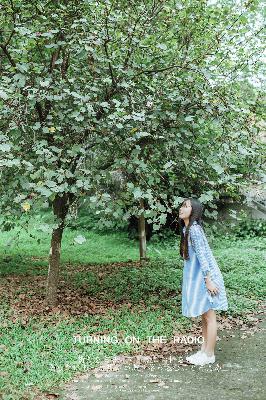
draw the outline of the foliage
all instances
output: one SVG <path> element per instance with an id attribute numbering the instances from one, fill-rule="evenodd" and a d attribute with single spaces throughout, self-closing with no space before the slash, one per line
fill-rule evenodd
<path id="1" fill-rule="evenodd" d="M 239 238 L 260 237 L 266 237 L 266 220 L 261 219 L 257 219 L 247 218 L 247 219 L 239 221 L 237 224 L 232 230 L 232 234 Z"/>
<path id="2" fill-rule="evenodd" d="M 169 228 L 165 229 L 163 229 L 153 235 L 151 239 L 151 243 L 159 243 L 167 241 L 176 241 L 177 239 L 177 237 L 175 233 Z"/>
<path id="3" fill-rule="evenodd" d="M 70 203 L 83 196 L 88 198 L 89 207 L 100 216 L 102 225 L 110 226 L 110 219 L 126 222 L 130 216 L 139 214 L 139 198 L 145 199 L 146 217 L 158 230 L 165 222 L 166 214 L 179 205 L 183 196 L 192 194 L 208 205 L 210 216 L 216 216 L 214 201 L 223 193 L 237 191 L 242 181 L 254 179 L 260 166 L 258 155 L 262 145 L 255 140 L 258 130 L 252 119 L 261 117 L 262 95 L 248 81 L 248 77 L 258 75 L 264 64 L 258 61 L 251 63 L 262 50 L 260 18 L 262 5 L 257 1 L 247 2 L 240 10 L 236 3 L 222 0 L 219 5 L 191 0 L 179 5 L 174 1 L 149 1 L 135 3 L 103 1 L 75 1 L 64 3 L 36 1 L 33 8 L 31 1 L 3 0 L 1 4 L 1 87 L 0 96 L 1 210 L 7 216 L 28 213 L 44 204 L 50 207 L 56 197 L 66 194 Z M 114 170 L 124 177 L 119 191 L 114 189 Z"/>

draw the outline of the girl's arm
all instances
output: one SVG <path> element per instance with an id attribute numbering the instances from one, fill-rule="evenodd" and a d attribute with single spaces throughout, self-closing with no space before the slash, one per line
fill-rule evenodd
<path id="1" fill-rule="evenodd" d="M 208 260 L 206 254 L 205 245 L 201 228 L 199 225 L 192 225 L 190 228 L 189 232 L 190 234 L 191 242 L 195 251 L 201 267 L 203 275 L 205 280 L 209 277 L 210 279 L 210 269 Z"/>

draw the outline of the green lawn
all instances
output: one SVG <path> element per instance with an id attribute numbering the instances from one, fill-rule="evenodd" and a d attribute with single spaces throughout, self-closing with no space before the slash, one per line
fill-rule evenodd
<path id="1" fill-rule="evenodd" d="M 62 245 L 62 263 L 83 264 L 96 264 L 116 262 L 120 261 L 137 260 L 139 256 L 138 241 L 133 241 L 127 237 L 126 233 L 115 233 L 103 234 L 92 231 L 74 231 L 70 229 L 65 229 Z M 38 225 L 32 224 L 29 234 L 18 229 L 8 232 L 1 233 L 0 254 L 5 258 L 20 258 L 29 261 L 22 266 L 10 262 L 5 265 L 5 263 L 1 265 L 1 274 L 23 271 L 24 274 L 26 266 L 30 268 L 35 264 L 31 257 L 38 257 L 43 258 L 46 262 L 50 246 L 50 235 L 42 232 L 38 229 Z M 154 260 L 167 257 L 172 257 L 179 261 L 178 250 L 178 239 L 176 239 L 171 248 L 156 243 L 148 243 L 148 247 L 149 257 Z M 86 238 L 86 242 L 82 244 L 75 243 L 74 238 L 80 235 Z"/>
<path id="2" fill-rule="evenodd" d="M 56 313 L 44 312 L 40 302 L 40 312 L 32 312 L 36 304 L 36 298 L 43 299 L 45 294 L 45 283 L 50 239 L 49 235 L 38 230 L 38 224 L 33 223 L 30 230 L 32 237 L 27 233 L 23 232 L 16 238 L 18 230 L 1 233 L 0 249 L 1 281 L 1 303 L 0 322 L 1 326 L 0 365 L 0 388 L 4 400 L 34 398 L 34 390 L 51 390 L 69 379 L 77 373 L 98 365 L 105 358 L 136 349 L 138 345 L 133 345 L 122 342 L 99 344 L 74 343 L 74 336 L 79 334 L 83 336 L 104 334 L 116 337 L 136 336 L 144 340 L 149 336 L 172 336 L 174 332 L 188 332 L 192 324 L 191 319 L 181 316 L 181 294 L 182 264 L 179 254 L 179 237 L 160 243 L 154 241 L 148 244 L 150 262 L 144 267 L 138 267 L 138 242 L 127 238 L 126 233 L 103 234 L 66 229 L 63 240 L 60 284 L 62 308 Z M 219 238 L 211 245 L 224 277 L 229 303 L 228 315 L 244 317 L 246 312 L 254 310 L 256 306 L 256 300 L 265 298 L 265 239 L 261 238 L 238 240 Z M 102 306 L 102 312 L 92 314 L 84 312 L 83 305 L 87 299 Z M 88 240 L 82 245 L 74 244 L 73 239 L 78 235 L 82 235 Z M 80 309 L 80 314 L 70 312 Z"/>

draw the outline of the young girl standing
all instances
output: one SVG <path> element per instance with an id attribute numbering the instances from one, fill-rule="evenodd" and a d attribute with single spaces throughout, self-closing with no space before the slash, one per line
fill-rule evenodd
<path id="1" fill-rule="evenodd" d="M 202 319 L 202 333 L 204 340 L 200 350 L 196 353 L 185 358 L 189 363 L 197 365 L 203 365 L 215 362 L 215 356 L 214 352 L 216 343 L 217 329 L 216 315 L 215 310 L 228 310 L 228 304 L 223 278 L 221 272 L 206 238 L 202 225 L 202 218 L 203 206 L 197 199 L 189 198 L 183 201 L 179 211 L 179 224 L 181 232 L 180 250 L 180 254 L 184 259 L 184 263 L 182 289 L 182 315 L 189 317 L 196 317 L 201 315 Z"/>

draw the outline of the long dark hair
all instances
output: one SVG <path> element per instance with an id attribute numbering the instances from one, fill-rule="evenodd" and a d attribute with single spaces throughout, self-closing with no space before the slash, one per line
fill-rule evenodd
<path id="1" fill-rule="evenodd" d="M 179 218 L 178 219 L 179 228 L 181 236 L 180 245 L 180 253 L 181 257 L 187 260 L 189 259 L 188 246 L 188 236 L 190 227 L 193 223 L 195 221 L 202 227 L 203 227 L 203 223 L 202 218 L 204 210 L 204 208 L 202 204 L 198 199 L 192 198 L 185 198 L 180 206 L 180 207 L 188 200 L 190 200 L 192 208 L 191 214 L 189 218 L 189 223 L 187 227 L 184 235 L 183 230 L 184 225 L 185 227 L 185 221 L 184 223 L 183 219 Z"/>

